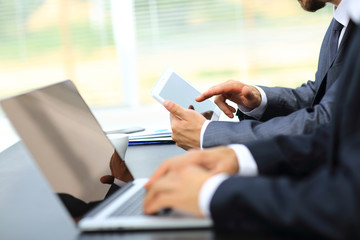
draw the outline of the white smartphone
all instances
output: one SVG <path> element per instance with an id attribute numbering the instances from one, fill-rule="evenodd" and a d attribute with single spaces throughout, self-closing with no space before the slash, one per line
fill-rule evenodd
<path id="1" fill-rule="evenodd" d="M 194 110 L 204 115 L 207 119 L 212 120 L 218 120 L 220 116 L 221 111 L 214 102 L 208 99 L 202 102 L 195 101 L 195 98 L 201 94 L 198 90 L 194 88 L 191 84 L 170 68 L 167 68 L 163 73 L 154 86 L 151 92 L 152 97 L 162 104 L 166 100 L 170 100 L 179 105 L 185 108 L 189 108 L 189 106 L 192 106 Z"/>

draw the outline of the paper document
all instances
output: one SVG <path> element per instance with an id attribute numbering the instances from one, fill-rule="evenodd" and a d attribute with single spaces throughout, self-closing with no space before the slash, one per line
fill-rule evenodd
<path id="1" fill-rule="evenodd" d="M 172 131 L 168 129 L 155 129 L 151 130 L 152 129 L 139 133 L 129 134 L 129 145 L 135 145 L 156 144 L 171 144 L 176 143 L 172 140 L 171 135 L 172 135 Z"/>

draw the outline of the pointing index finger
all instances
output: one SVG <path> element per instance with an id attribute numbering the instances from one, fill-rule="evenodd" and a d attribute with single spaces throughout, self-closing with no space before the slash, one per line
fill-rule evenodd
<path id="1" fill-rule="evenodd" d="M 206 91 L 204 92 L 195 99 L 197 102 L 201 102 L 207 99 L 213 97 L 211 96 L 219 95 L 225 93 L 226 93 L 226 85 L 222 84 L 221 84 L 214 86 L 210 88 Z"/>

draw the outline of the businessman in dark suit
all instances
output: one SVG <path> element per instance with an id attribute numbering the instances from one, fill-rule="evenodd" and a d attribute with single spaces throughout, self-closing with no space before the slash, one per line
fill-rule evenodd
<path id="1" fill-rule="evenodd" d="M 279 87 L 258 87 L 247 85 L 237 81 L 228 81 L 213 87 L 195 99 L 200 102 L 216 94 L 215 103 L 231 118 L 236 110 L 227 104 L 226 100 L 234 101 L 239 107 L 238 114 L 241 122 L 213 121 L 209 122 L 199 114 L 190 110 L 184 111 L 180 119 L 168 108 L 171 114 L 171 121 L 173 132 L 173 138 L 179 146 L 185 149 L 193 148 L 210 147 L 235 143 L 242 143 L 254 140 L 268 138 L 280 134 L 300 134 L 309 133 L 315 125 L 328 123 L 331 119 L 335 100 L 335 92 L 337 88 L 337 80 L 341 72 L 346 50 L 353 27 L 341 1 L 337 0 L 313 0 L 309 1 L 299 1 L 305 10 L 314 11 L 318 8 L 324 6 L 326 2 L 332 3 L 338 8 L 334 12 L 334 17 L 325 35 L 321 48 L 315 81 L 310 81 L 295 89 Z M 338 52 L 331 57 L 330 47 L 332 43 L 331 35 L 334 28 L 340 28 L 338 38 Z"/>
<path id="2" fill-rule="evenodd" d="M 279 231 L 310 236 L 319 235 L 335 239 L 355 239 L 360 237 L 360 115 L 359 107 L 360 103 L 360 29 L 357 27 L 341 77 L 341 82 L 336 97 L 337 101 L 334 112 L 334 116 L 329 125 L 318 126 L 312 133 L 307 135 L 279 136 L 273 139 L 251 142 L 247 146 L 262 170 L 258 176 L 250 177 L 228 176 L 237 172 L 242 165 L 238 165 L 236 154 L 229 147 L 220 147 L 203 151 L 191 151 L 183 156 L 169 160 L 161 166 L 147 185 L 149 189 L 144 206 L 147 214 L 163 208 L 176 208 L 200 216 L 211 216 L 216 228 L 230 230 L 262 230 Z M 356 0 L 349 0 L 349 9 L 355 13 L 354 19 L 360 21 L 360 2 Z"/>

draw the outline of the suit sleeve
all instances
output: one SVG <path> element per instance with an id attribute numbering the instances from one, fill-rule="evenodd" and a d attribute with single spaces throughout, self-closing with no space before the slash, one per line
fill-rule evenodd
<path id="1" fill-rule="evenodd" d="M 294 89 L 290 88 L 278 87 L 270 87 L 260 86 L 266 94 L 268 100 L 266 109 L 259 120 L 262 121 L 266 121 L 274 117 L 281 116 L 285 116 L 293 112 L 303 108 L 310 107 L 316 93 L 317 86 L 314 81 L 309 81 L 306 83 L 299 87 Z M 238 111 L 237 114 L 239 120 L 250 119 L 255 119 L 249 116 L 248 116 L 240 111 Z"/>
<path id="2" fill-rule="evenodd" d="M 266 121 L 274 117 L 281 116 L 285 116 L 300 109 L 305 108 L 311 107 L 313 101 L 315 96 L 317 87 L 315 81 L 308 81 L 307 83 L 299 87 L 294 89 L 290 88 L 274 87 L 262 87 L 268 98 L 267 108 L 259 121 Z"/>
<path id="3" fill-rule="evenodd" d="M 275 117 L 265 122 L 254 120 L 245 120 L 238 122 L 212 121 L 207 127 L 204 133 L 203 146 L 204 148 L 235 143 L 240 144 L 256 140 L 268 139 L 277 135 L 286 135 L 307 134 L 311 132 L 316 125 L 329 123 L 333 112 L 335 100 L 336 91 L 338 83 L 336 81 L 327 92 L 319 104 L 312 108 L 304 108 L 294 112 L 286 116 Z"/>
<path id="4" fill-rule="evenodd" d="M 360 234 L 359 224 L 360 220 L 360 210 L 358 206 L 360 201 L 360 163 L 359 159 L 360 153 L 360 134 L 357 134 L 348 144 L 344 144 L 339 154 L 340 162 L 336 169 L 330 167 L 324 167 L 316 171 L 310 176 L 300 181 L 284 177 L 258 177 L 252 178 L 232 177 L 223 182 L 216 191 L 210 203 L 210 210 L 216 229 L 227 230 L 274 231 L 287 232 L 293 234 L 303 234 L 312 236 L 317 234 L 334 239 L 352 239 Z"/>
<path id="5" fill-rule="evenodd" d="M 325 124 L 317 127 L 311 134 L 305 135 L 294 135 L 290 136 L 280 135 L 267 140 L 262 140 L 245 143 L 245 145 L 250 151 L 256 162 L 259 174 L 272 176 L 285 175 L 301 178 L 310 174 L 316 169 L 324 165 L 327 157 L 331 149 L 329 149 L 329 140 L 330 138 L 328 130 L 331 124 Z"/>

